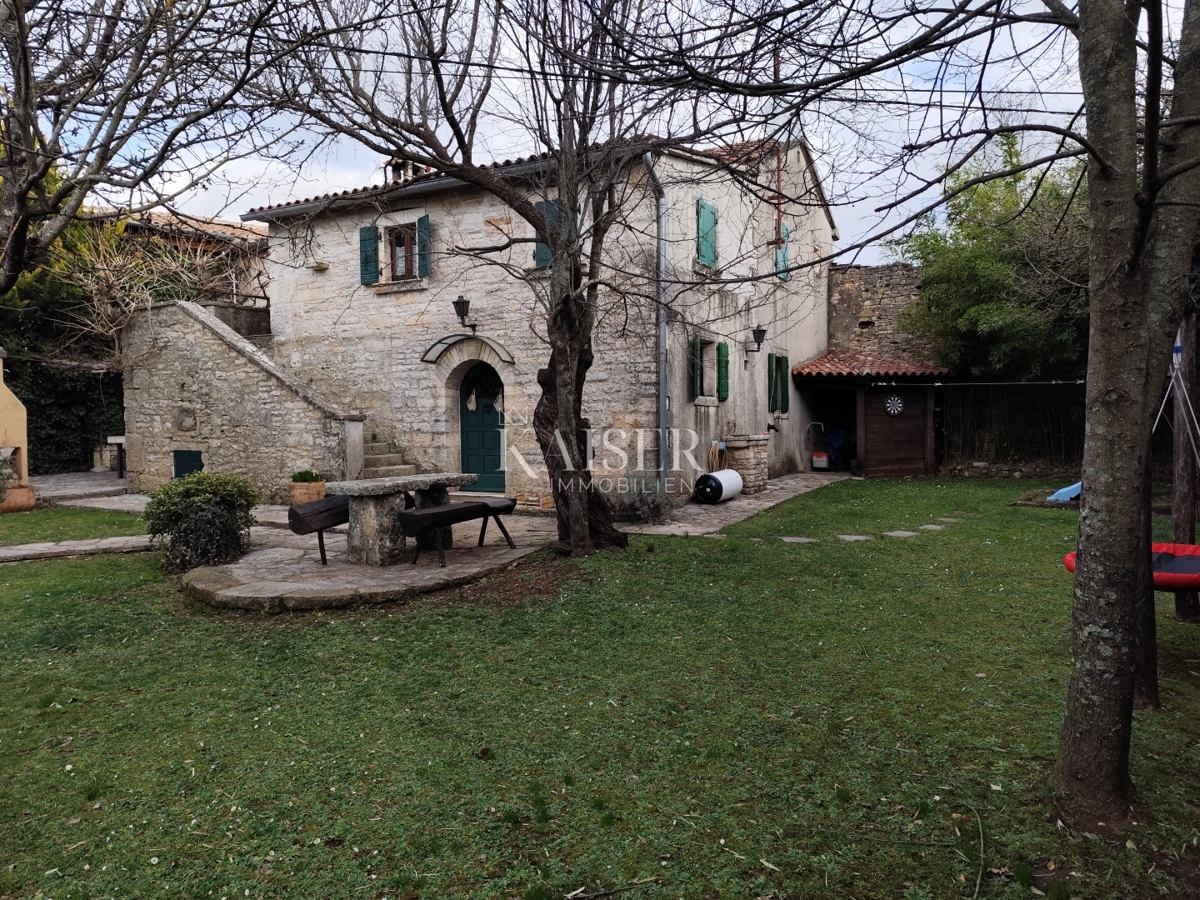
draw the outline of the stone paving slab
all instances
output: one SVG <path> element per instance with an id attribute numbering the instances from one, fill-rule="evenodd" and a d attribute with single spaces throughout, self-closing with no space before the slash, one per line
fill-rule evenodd
<path id="1" fill-rule="evenodd" d="M 30 485 L 34 487 L 39 503 L 51 505 L 67 500 L 123 495 L 126 491 L 128 482 L 117 477 L 114 471 L 69 473 L 44 476 L 33 476 L 29 478 Z"/>
<path id="2" fill-rule="evenodd" d="M 780 539 L 785 542 L 791 543 L 802 544 L 815 543 L 820 542 L 816 539 L 802 536 L 785 536 Z"/>
<path id="3" fill-rule="evenodd" d="M 897 538 L 907 538 L 917 536 L 919 536 L 919 532 L 900 530 L 895 530 L 882 533 L 886 536 Z"/>
<path id="4" fill-rule="evenodd" d="M 838 535 L 838 538 L 847 542 L 860 542 L 873 540 L 872 536 L 862 535 L 845 534 L 843 535 Z"/>
<path id="5" fill-rule="evenodd" d="M 138 536 L 112 537 L 99 539 L 38 543 L 0 547 L 0 563 L 76 556 L 103 553 L 119 553 L 142 552 L 152 549 L 149 536 Z"/>
<path id="6" fill-rule="evenodd" d="M 849 477 L 838 473 L 799 473 L 770 480 L 765 490 L 755 494 L 738 496 L 724 503 L 709 505 L 692 502 L 675 510 L 672 522 L 659 525 L 647 525 L 618 523 L 619 529 L 634 534 L 690 536 L 708 534 L 741 521 L 794 497 Z"/>
<path id="7" fill-rule="evenodd" d="M 75 508 L 86 508 L 126 512 L 140 515 L 144 510 L 149 498 L 144 494 L 124 494 L 111 496 L 84 498 L 74 498 L 56 501 L 54 505 Z"/>
<path id="8" fill-rule="evenodd" d="M 270 612 L 297 611 L 399 601 L 428 592 L 459 586 L 496 572 L 557 539 L 553 521 L 537 517 L 506 517 L 506 524 L 518 548 L 510 549 L 496 529 L 490 528 L 484 548 L 475 547 L 479 528 L 469 526 L 455 529 L 456 547 L 446 552 L 447 567 L 440 568 L 436 552 L 424 551 L 417 566 L 406 563 L 385 567 L 354 565 L 347 562 L 345 534 L 326 534 L 328 566 L 321 566 L 315 535 L 299 536 L 275 528 L 259 526 L 252 529 L 251 552 L 232 564 L 195 569 L 183 576 L 184 591 L 197 601 L 219 607 Z"/>
<path id="9" fill-rule="evenodd" d="M 941 525 L 929 524 L 919 526 L 919 530 L 936 532 L 945 530 L 945 526 Z"/>

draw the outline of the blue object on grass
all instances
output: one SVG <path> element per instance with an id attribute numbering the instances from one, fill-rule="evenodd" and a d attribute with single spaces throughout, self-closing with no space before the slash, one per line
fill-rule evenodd
<path id="1" fill-rule="evenodd" d="M 1081 492 L 1082 481 L 1061 489 L 1048 497 L 1048 501 L 1065 502 L 1077 499 Z"/>

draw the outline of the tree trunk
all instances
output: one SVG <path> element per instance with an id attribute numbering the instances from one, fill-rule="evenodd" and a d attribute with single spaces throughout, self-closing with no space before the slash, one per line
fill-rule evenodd
<path id="1" fill-rule="evenodd" d="M 625 548 L 629 539 L 613 525 L 611 508 L 606 498 L 593 487 L 586 450 L 590 422 L 582 416 L 582 393 L 587 373 L 593 361 L 589 323 L 572 322 L 575 297 L 568 297 L 548 318 L 548 332 L 553 350 L 548 365 L 538 372 L 538 383 L 542 390 L 534 415 L 534 428 L 546 463 L 555 502 L 559 539 L 556 550 L 574 557 L 589 555 L 599 549 Z"/>
<path id="2" fill-rule="evenodd" d="M 1134 617 L 1134 709 L 1160 709 L 1158 679 L 1158 654 L 1156 630 L 1156 613 L 1151 550 L 1153 513 L 1152 504 L 1152 474 L 1151 455 L 1148 448 L 1146 469 L 1143 481 L 1143 505 Z"/>
<path id="3" fill-rule="evenodd" d="M 1172 511 L 1173 523 L 1173 539 L 1175 543 L 1195 544 L 1197 462 L 1192 441 L 1196 436 L 1192 426 L 1189 399 L 1196 400 L 1196 314 L 1189 311 L 1183 318 L 1180 331 L 1181 360 L 1174 388 L 1174 477 Z M 1179 620 L 1189 622 L 1200 621 L 1200 592 L 1192 591 L 1175 591 L 1175 613 Z"/>

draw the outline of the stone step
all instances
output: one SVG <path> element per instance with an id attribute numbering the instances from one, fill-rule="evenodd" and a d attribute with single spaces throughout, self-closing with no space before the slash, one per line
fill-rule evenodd
<path id="1" fill-rule="evenodd" d="M 457 502 L 468 502 L 485 498 L 496 498 L 505 499 L 506 495 L 502 492 L 468 491 L 459 490 L 449 492 L 449 498 L 452 503 Z"/>
<path id="2" fill-rule="evenodd" d="M 404 466 L 387 466 L 364 468 L 361 478 L 366 479 L 391 478 L 418 474 L 413 466 L 402 465 Z"/>
<path id="3" fill-rule="evenodd" d="M 406 465 L 405 460 L 402 454 L 398 453 L 367 454 L 364 458 L 364 468 L 371 469 L 392 466 Z"/>
<path id="4" fill-rule="evenodd" d="M 364 445 L 364 454 L 368 455 L 385 454 L 393 452 L 391 445 L 387 442 L 366 442 Z"/>

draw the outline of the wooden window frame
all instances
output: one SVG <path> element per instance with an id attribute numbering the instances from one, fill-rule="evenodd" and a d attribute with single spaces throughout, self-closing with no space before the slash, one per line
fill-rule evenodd
<path id="1" fill-rule="evenodd" d="M 388 230 L 388 240 L 391 256 L 391 281 L 396 282 L 414 280 L 418 279 L 418 230 L 416 222 L 395 226 Z"/>

